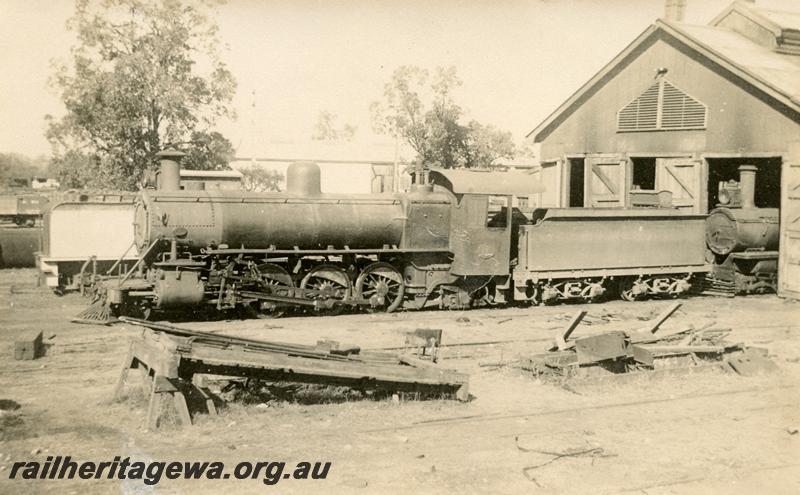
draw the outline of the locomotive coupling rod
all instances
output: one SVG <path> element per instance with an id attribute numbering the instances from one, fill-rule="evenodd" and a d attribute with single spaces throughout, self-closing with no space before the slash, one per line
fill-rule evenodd
<path id="1" fill-rule="evenodd" d="M 260 292 L 246 291 L 239 291 L 238 293 L 241 297 L 257 299 L 275 302 L 280 302 L 288 304 L 293 304 L 313 307 L 317 309 L 329 309 L 336 305 L 349 305 L 353 306 L 366 305 L 371 305 L 371 301 L 367 299 L 346 299 L 342 300 L 336 299 L 308 299 L 297 297 L 282 296 L 266 294 Z M 307 288 L 306 291 L 313 292 Z"/>
<path id="2" fill-rule="evenodd" d="M 275 302 L 281 302 L 289 304 L 293 304 L 313 307 L 318 308 L 325 308 L 330 306 L 325 306 L 318 304 L 324 302 L 320 300 L 314 300 L 284 296 L 270 295 L 258 292 L 248 291 L 239 291 L 238 293 L 241 297 L 250 298 Z"/>

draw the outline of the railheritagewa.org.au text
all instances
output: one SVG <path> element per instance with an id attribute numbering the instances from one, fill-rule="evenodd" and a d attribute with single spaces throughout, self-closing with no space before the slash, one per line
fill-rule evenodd
<path id="1" fill-rule="evenodd" d="M 332 462 L 320 461 L 302 461 L 295 463 L 272 461 L 244 461 L 236 463 L 231 470 L 223 461 L 140 461 L 125 457 L 116 456 L 110 461 L 76 461 L 70 456 L 47 456 L 46 461 L 22 461 L 14 462 L 9 472 L 9 479 L 22 480 L 71 480 L 75 479 L 90 480 L 140 480 L 149 485 L 155 485 L 165 479 L 172 480 L 210 480 L 245 479 L 260 480 L 267 485 L 274 485 L 283 480 L 325 480 L 330 473 Z"/>

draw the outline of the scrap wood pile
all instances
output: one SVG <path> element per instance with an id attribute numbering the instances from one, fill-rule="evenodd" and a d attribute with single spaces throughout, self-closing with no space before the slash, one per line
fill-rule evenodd
<path id="1" fill-rule="evenodd" d="M 731 328 L 695 328 L 691 326 L 673 330 L 658 331 L 662 324 L 682 305 L 676 302 L 642 328 L 630 331 L 612 331 L 573 339 L 569 338 L 587 314 L 585 310 L 579 311 L 564 329 L 558 331 L 553 343 L 547 347 L 546 352 L 518 361 L 518 367 L 543 377 L 565 377 L 590 374 L 597 371 L 601 374 L 693 366 L 716 363 L 743 375 L 750 375 L 776 370 L 775 364 L 767 358 L 766 349 L 747 347 L 740 343 L 725 341 Z"/>
<path id="2" fill-rule="evenodd" d="M 192 330 L 167 324 L 122 317 L 121 321 L 146 328 L 141 335 L 132 339 L 130 349 L 122 364 L 121 372 L 114 394 L 115 398 L 120 399 L 130 369 L 143 368 L 151 381 L 149 388 L 148 426 L 153 429 L 158 427 L 162 402 L 165 397 L 173 400 L 181 423 L 192 424 L 192 416 L 187 398 L 192 395 L 201 398 L 201 410 L 215 415 L 216 409 L 210 391 L 196 384 L 195 375 L 253 379 L 267 382 L 313 384 L 392 393 L 410 393 L 420 397 L 443 397 L 468 400 L 469 375 L 438 367 L 431 361 L 394 353 L 365 351 L 356 346 L 344 346 L 332 341 L 320 341 L 314 346 L 250 339 Z"/>

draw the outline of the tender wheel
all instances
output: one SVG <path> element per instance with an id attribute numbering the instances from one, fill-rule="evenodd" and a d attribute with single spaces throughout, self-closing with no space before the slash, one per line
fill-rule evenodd
<path id="1" fill-rule="evenodd" d="M 312 299 L 323 300 L 336 299 L 341 300 L 345 298 L 350 290 L 351 286 L 349 278 L 344 270 L 334 265 L 324 264 L 316 267 L 310 270 L 301 281 L 300 287 L 304 289 L 311 289 L 320 292 L 310 297 Z M 331 308 L 314 309 L 316 314 L 325 315 L 331 316 L 340 314 L 343 309 L 343 305 L 336 305 Z"/>
<path id="2" fill-rule="evenodd" d="M 376 262 L 367 266 L 358 277 L 355 284 L 356 298 L 374 300 L 380 304 L 366 306 L 366 312 L 392 312 L 399 308 L 403 301 L 404 292 L 405 288 L 402 275 L 395 267 L 388 263 L 382 262 Z"/>
<path id="3" fill-rule="evenodd" d="M 619 294 L 620 298 L 626 301 L 632 302 L 637 300 L 641 298 L 640 294 L 635 289 L 636 283 L 636 279 L 621 279 L 618 284 L 619 290 Z"/>
<path id="4" fill-rule="evenodd" d="M 295 286 L 290 274 L 285 269 L 278 265 L 270 263 L 266 263 L 257 266 L 260 276 L 260 285 L 263 290 L 280 295 L 280 288 L 291 288 Z M 277 318 L 283 316 L 287 310 L 287 306 L 277 303 L 269 301 L 256 301 L 250 305 L 250 311 L 255 317 L 265 319 Z"/>

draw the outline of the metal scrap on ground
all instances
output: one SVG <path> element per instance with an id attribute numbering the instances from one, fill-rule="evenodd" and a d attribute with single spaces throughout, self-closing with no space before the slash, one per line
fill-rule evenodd
<path id="1" fill-rule="evenodd" d="M 746 376 L 778 370 L 777 366 L 768 358 L 764 349 L 746 347 L 740 343 L 731 343 L 723 339 L 732 329 L 696 328 L 692 327 L 658 332 L 661 325 L 680 308 L 681 303 L 674 303 L 643 327 L 632 331 L 612 331 L 568 340 L 587 313 L 584 309 L 576 313 L 565 328 L 557 331 L 553 343 L 547 346 L 545 353 L 535 355 L 517 362 L 517 366 L 541 376 L 573 376 L 582 371 L 594 371 L 618 373 L 659 368 L 670 366 L 693 366 L 703 363 L 721 363 L 725 368 Z"/>
<path id="2" fill-rule="evenodd" d="M 208 414 L 216 414 L 216 407 L 209 391 L 193 384 L 193 376 L 202 374 L 259 379 L 274 381 L 346 386 L 362 390 L 377 390 L 389 392 L 409 392 L 442 397 L 454 397 L 459 400 L 468 400 L 468 375 L 441 368 L 421 359 L 387 352 L 362 351 L 358 346 L 345 347 L 331 341 L 320 342 L 316 347 L 226 336 L 124 317 L 122 321 L 146 327 L 142 334 L 132 340 L 129 352 L 125 358 L 114 394 L 115 398 L 121 398 L 129 369 L 144 368 L 148 377 L 152 379 L 147 420 L 149 429 L 157 429 L 164 399 L 172 399 L 180 421 L 184 426 L 193 423 L 187 396 L 198 397 Z"/>

